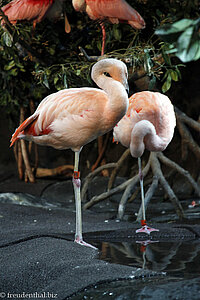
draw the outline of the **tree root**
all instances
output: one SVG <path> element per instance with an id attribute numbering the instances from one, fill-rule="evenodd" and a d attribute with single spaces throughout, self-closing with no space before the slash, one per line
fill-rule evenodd
<path id="1" fill-rule="evenodd" d="M 158 152 L 157 155 L 161 162 L 162 162 L 166 165 L 173 169 L 177 172 L 179 173 L 187 179 L 190 183 L 198 196 L 200 197 L 200 188 L 198 184 L 196 182 L 192 177 L 188 171 L 181 167 L 176 163 L 167 158 L 162 152 Z"/>
<path id="2" fill-rule="evenodd" d="M 54 176 L 58 176 L 63 175 L 70 174 L 71 177 L 72 175 L 74 170 L 74 166 L 72 165 L 64 165 L 52 169 L 42 168 L 37 168 L 36 173 L 36 177 L 38 178 Z"/>
<path id="3" fill-rule="evenodd" d="M 116 163 L 110 163 L 99 167 L 95 170 L 87 175 L 87 177 L 85 178 L 83 186 L 81 190 L 81 199 L 84 200 L 85 198 L 85 196 L 87 192 L 89 184 L 93 178 L 94 177 L 103 170 L 106 169 L 112 168 L 116 167 Z M 86 203 L 87 204 L 90 202 Z M 87 206 L 86 208 L 88 208 Z"/>
<path id="4" fill-rule="evenodd" d="M 28 151 L 26 147 L 26 142 L 23 140 L 18 140 L 14 145 L 14 153 L 17 164 L 18 170 L 19 179 L 22 180 L 23 180 L 24 177 L 25 182 L 31 181 L 29 182 L 33 183 L 35 182 L 35 178 L 34 173 L 31 166 L 29 158 L 29 154 L 31 153 L 32 143 L 33 142 L 29 142 L 28 147 Z M 24 121 L 25 117 L 25 110 L 23 106 L 21 106 L 20 109 L 20 124 Z M 35 145 L 34 150 L 35 148 L 35 169 L 37 168 L 38 160 L 37 146 Z M 24 168 L 25 166 L 25 170 Z"/>
<path id="5" fill-rule="evenodd" d="M 145 209 L 146 209 L 154 193 L 158 186 L 158 177 L 154 175 L 153 178 L 153 180 L 145 195 Z M 142 205 L 141 205 L 137 215 L 137 219 L 135 220 L 139 221 L 142 220 Z"/>
<path id="6" fill-rule="evenodd" d="M 168 195 L 170 200 L 172 203 L 179 218 L 182 219 L 184 218 L 184 214 L 183 209 L 178 199 L 169 185 L 164 176 L 161 170 L 161 169 L 157 154 L 156 152 L 152 152 L 150 156 L 151 161 L 151 165 L 152 171 L 155 177 L 157 174 L 160 184 L 161 184 Z"/>
<path id="7" fill-rule="evenodd" d="M 181 150 L 182 148 L 182 158 L 185 160 L 187 158 L 188 154 L 188 148 L 194 153 L 198 160 L 200 160 L 200 149 L 198 145 L 194 140 L 186 125 L 184 124 L 186 124 L 198 132 L 200 132 L 200 123 L 196 121 L 189 117 L 184 113 L 177 108 L 175 108 L 176 115 L 177 119 L 177 126 L 182 139 L 181 143 L 182 145 Z"/>
<path id="8" fill-rule="evenodd" d="M 112 171 L 108 184 L 108 192 L 112 187 L 114 182 L 117 174 L 121 168 L 125 160 L 130 154 L 130 149 L 128 148 L 123 154 L 116 164 L 116 166 L 114 170 Z"/>
<path id="9" fill-rule="evenodd" d="M 35 178 L 32 171 L 29 160 L 27 151 L 25 142 L 24 140 L 20 140 L 21 145 L 22 155 L 24 162 L 26 171 L 25 169 L 25 180 L 27 183 L 28 179 L 31 183 L 33 183 L 35 182 Z"/>
<path id="10" fill-rule="evenodd" d="M 196 193 L 200 196 L 200 189 L 195 181 L 189 173 L 189 172 L 184 169 L 177 164 L 166 157 L 163 153 L 159 152 L 152 152 L 149 157 L 149 159 L 143 171 L 144 178 L 148 173 L 151 167 L 153 174 L 153 179 L 151 184 L 146 193 L 145 198 L 145 207 L 146 209 L 149 202 L 158 186 L 159 181 L 162 186 L 167 194 L 179 218 L 182 219 L 184 218 L 184 214 L 183 209 L 178 199 L 166 180 L 161 170 L 160 162 L 170 167 L 183 176 L 187 179 L 192 186 Z M 135 186 L 139 181 L 139 176 L 137 175 L 132 178 L 128 180 L 120 185 L 108 191 L 101 194 L 102 195 L 95 196 L 88 202 L 84 205 L 84 209 L 87 209 L 99 202 L 104 200 L 109 197 L 124 190 L 125 190 L 121 199 L 118 210 L 118 218 L 122 220 L 124 213 L 126 204 L 131 195 L 133 190 Z M 83 187 L 84 191 L 82 190 L 83 195 L 85 195 L 88 187 L 89 183 L 96 174 L 90 173 L 86 179 L 85 186 Z M 121 163 L 128 154 L 127 149 L 120 159 L 117 164 L 109 164 L 105 166 L 118 168 Z M 137 221 L 141 220 L 142 216 L 141 206 L 138 213 Z M 98 168 L 96 171 L 100 172 L 102 170 Z"/>
<path id="11" fill-rule="evenodd" d="M 164 176 L 161 170 L 159 159 L 165 164 L 169 166 L 169 165 L 189 180 L 193 187 L 196 192 L 199 193 L 198 186 L 192 178 L 190 174 L 185 170 L 169 159 L 165 157 L 163 153 L 159 152 L 151 152 L 150 156 L 147 164 L 143 171 L 143 175 L 145 178 L 150 168 L 150 166 L 153 173 L 153 180 L 151 185 L 147 191 L 145 195 L 145 208 L 146 208 L 155 191 L 158 186 L 158 181 L 161 184 L 168 196 L 174 207 L 177 214 L 180 219 L 184 219 L 184 214 L 183 209 L 178 199 L 169 185 Z M 125 191 L 120 202 L 118 212 L 118 218 L 122 220 L 124 213 L 125 209 L 125 205 L 134 186 L 127 187 L 128 192 Z M 142 218 L 142 207 L 141 205 L 138 213 L 137 220 L 139 222 Z M 146 170 L 147 165 L 148 166 L 147 173 Z"/>
<path id="12" fill-rule="evenodd" d="M 118 209 L 118 213 L 117 217 L 118 219 L 122 219 L 124 214 L 125 208 L 125 206 L 129 198 L 130 197 L 135 186 L 139 181 L 139 175 L 137 175 L 133 177 L 131 182 L 126 188 L 121 199 Z M 144 178 L 147 174 L 150 168 L 150 158 L 147 164 L 143 170 L 143 176 Z"/>
<path id="13" fill-rule="evenodd" d="M 153 178 L 150 186 L 147 190 L 145 197 L 145 208 L 147 208 L 149 202 L 155 192 L 157 188 L 159 183 L 160 183 L 163 188 L 168 196 L 180 220 L 184 218 L 184 212 L 182 207 L 177 197 L 165 178 L 161 169 L 161 163 L 171 168 L 172 172 L 176 172 L 183 176 L 191 185 L 196 194 L 200 197 L 200 188 L 197 183 L 192 177 L 188 171 L 181 167 L 176 163 L 168 158 L 161 152 L 152 152 L 149 157 L 149 159 L 143 171 L 143 176 L 145 177 L 151 168 L 153 174 Z M 123 154 L 116 164 L 113 164 L 114 170 L 112 171 L 110 179 L 108 185 L 108 191 L 101 194 L 102 195 L 95 196 L 88 202 L 84 206 L 84 210 L 103 200 L 111 196 L 124 190 L 124 192 L 119 205 L 118 212 L 118 218 L 122 220 L 124 213 L 126 204 L 131 195 L 133 190 L 135 186 L 139 181 L 139 176 L 137 175 L 118 186 L 112 189 L 113 184 L 117 174 L 130 152 L 128 148 Z M 179 131 L 182 138 L 183 150 L 183 158 L 187 157 L 188 148 L 194 153 L 197 158 L 200 158 L 200 151 L 199 147 L 196 142 L 195 142 L 186 125 L 190 126 L 193 129 L 200 132 L 200 123 L 190 118 L 182 112 L 177 108 L 175 108 L 177 119 L 177 126 Z M 84 187 L 83 195 L 85 195 L 88 185 L 92 178 L 96 175 L 94 173 L 91 178 L 92 173 L 88 175 L 89 180 Z M 140 207 L 137 218 L 137 221 L 141 220 L 142 216 L 142 208 Z M 134 197 L 132 195 L 131 199 Z"/>
<path id="14" fill-rule="evenodd" d="M 105 139 L 104 144 L 103 141 L 103 136 L 98 137 L 98 153 L 99 155 L 96 161 L 92 167 L 92 169 L 91 167 L 92 172 L 96 169 L 100 162 L 101 162 L 101 165 L 105 165 L 106 163 L 105 157 L 104 159 L 103 156 L 105 152 L 108 142 L 109 138 L 109 133 L 107 133 Z M 106 170 L 108 169 L 103 169 L 102 171 L 102 175 L 106 177 L 110 176 L 109 175 L 108 171 Z"/>
<path id="15" fill-rule="evenodd" d="M 114 188 L 107 192 L 100 194 L 102 195 L 96 196 L 95 196 L 88 202 L 83 206 L 84 209 L 88 209 L 89 208 L 95 204 L 106 199 L 107 197 L 108 199 L 108 197 L 120 192 L 125 189 L 128 184 L 134 179 L 132 178 L 130 179 L 118 186 Z M 104 167 L 106 166 L 101 166 Z"/>

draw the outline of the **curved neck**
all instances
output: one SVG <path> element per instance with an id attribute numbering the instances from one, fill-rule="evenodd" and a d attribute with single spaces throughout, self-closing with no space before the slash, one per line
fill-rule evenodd
<path id="1" fill-rule="evenodd" d="M 103 90 L 104 90 L 108 97 L 108 100 L 106 108 L 108 110 L 112 113 L 118 114 L 118 118 L 117 122 L 126 114 L 128 107 L 129 102 L 128 101 L 128 96 L 126 91 L 124 87 L 119 81 L 115 80 L 111 77 L 108 77 L 104 75 L 104 71 L 102 71 L 103 67 L 102 69 L 98 68 L 94 68 L 93 67 L 91 76 L 94 82 Z"/>
<path id="2" fill-rule="evenodd" d="M 143 120 L 139 122 L 134 125 L 131 135 L 130 149 L 132 157 L 141 157 L 145 149 L 145 148 L 150 151 L 156 151 L 154 152 L 163 151 L 167 147 L 168 143 L 158 135 L 157 136 L 156 130 L 153 124 L 147 120 Z"/>

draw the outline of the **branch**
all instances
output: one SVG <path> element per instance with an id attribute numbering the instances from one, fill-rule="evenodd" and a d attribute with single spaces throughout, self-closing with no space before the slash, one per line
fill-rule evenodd
<path id="1" fill-rule="evenodd" d="M 34 183 L 35 181 L 35 179 L 30 165 L 28 156 L 26 147 L 25 142 L 24 140 L 20 140 L 21 144 L 21 146 L 22 154 L 26 170 L 28 178 L 31 183 Z"/>
<path id="2" fill-rule="evenodd" d="M 184 169 L 177 164 L 166 157 L 162 152 L 158 152 L 157 155 L 160 160 L 165 164 L 169 166 L 174 169 L 188 180 L 199 197 L 200 197 L 200 187 L 198 185 L 187 170 Z"/>
<path id="3" fill-rule="evenodd" d="M 134 176 L 130 182 L 130 184 L 128 184 L 120 201 L 118 209 L 118 214 L 117 218 L 121 220 L 123 217 L 125 209 L 125 204 L 126 206 L 127 201 L 131 194 L 134 187 L 137 183 L 139 180 L 139 174 L 135 176 Z M 150 157 L 148 161 L 148 162 L 145 167 L 142 171 L 143 175 L 143 177 L 145 177 L 149 170 L 150 166 Z"/>
<path id="4" fill-rule="evenodd" d="M 183 144 L 186 144 L 190 149 L 196 156 L 200 161 L 200 149 L 196 142 L 194 140 L 191 134 L 183 122 L 178 118 L 177 121 L 177 126 L 183 141 Z"/>
<path id="5" fill-rule="evenodd" d="M 158 178 L 159 177 L 155 176 L 154 175 L 153 180 L 145 195 L 145 200 L 144 198 L 145 206 L 145 211 L 147 207 L 149 202 L 153 195 L 158 185 Z M 142 205 L 141 203 L 140 209 L 139 209 L 136 221 L 141 221 L 142 219 Z"/>
<path id="6" fill-rule="evenodd" d="M 135 178 L 131 178 L 120 185 L 107 192 L 101 194 L 97 196 L 94 196 L 90 201 L 85 204 L 83 208 L 86 209 L 90 208 L 90 207 L 99 202 L 104 200 L 110 196 L 114 195 L 115 194 L 120 192 L 126 188 L 126 186 Z"/>
<path id="7" fill-rule="evenodd" d="M 182 207 L 178 199 L 169 185 L 164 176 L 161 170 L 160 164 L 157 157 L 157 153 L 156 152 L 152 152 L 151 155 L 151 165 L 153 173 L 153 174 L 158 176 L 158 179 L 161 184 L 168 195 L 170 200 L 172 203 L 179 218 L 182 219 L 184 218 L 184 212 Z"/>
<path id="8" fill-rule="evenodd" d="M 104 145 L 102 145 L 103 141 L 103 136 L 98 137 L 98 149 L 99 155 L 96 161 L 92 167 L 91 170 L 94 171 L 97 167 L 101 160 L 105 152 L 107 145 L 109 137 L 109 133 L 107 133 L 106 136 L 104 143 Z"/>
<path id="9" fill-rule="evenodd" d="M 129 148 L 125 151 L 124 152 L 118 161 L 117 161 L 115 169 L 112 171 L 108 184 L 108 192 L 111 189 L 115 180 L 117 173 L 120 169 L 121 168 L 124 161 L 129 155 L 130 154 L 130 150 Z"/>
<path id="10" fill-rule="evenodd" d="M 63 165 L 52 169 L 42 168 L 37 168 L 36 171 L 36 177 L 41 177 L 39 178 L 44 177 L 53 176 L 64 175 L 68 172 L 66 171 L 71 171 L 71 173 L 73 173 L 74 167 L 73 165 Z"/>
<path id="11" fill-rule="evenodd" d="M 84 181 L 84 182 L 81 192 L 81 199 L 84 199 L 87 191 L 88 190 L 88 186 L 94 176 L 95 176 L 103 170 L 105 169 L 114 168 L 116 165 L 116 163 L 110 163 L 99 167 L 94 171 L 88 174 Z"/>
<path id="12" fill-rule="evenodd" d="M 187 115 L 176 107 L 175 106 L 175 111 L 178 119 L 181 121 L 185 123 L 192 128 L 197 131 L 200 132 L 200 123 L 187 116 Z"/>
<path id="13" fill-rule="evenodd" d="M 86 61 L 93 62 L 97 62 L 98 60 L 101 56 L 89 56 L 83 48 L 79 46 L 79 49 L 82 55 L 83 56 L 88 60 Z"/>

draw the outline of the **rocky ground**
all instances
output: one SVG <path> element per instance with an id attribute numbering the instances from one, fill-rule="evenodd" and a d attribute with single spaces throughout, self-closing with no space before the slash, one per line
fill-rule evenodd
<path id="1" fill-rule="evenodd" d="M 39 180 L 34 184 L 28 184 L 18 180 L 11 172 L 0 176 L 0 226 L 1 230 L 0 243 L 0 259 L 1 271 L 0 298 L 25 298 L 26 293 L 30 299 L 44 298 L 55 299 L 65 299 L 69 298 L 76 299 L 162 299 L 199 299 L 200 287 L 200 282 L 199 278 L 186 279 L 182 278 L 174 278 L 163 272 L 157 272 L 125 265 L 110 263 L 99 259 L 100 254 L 98 250 L 81 246 L 73 242 L 75 226 L 75 214 L 72 185 L 70 180 L 62 181 L 56 179 L 47 179 Z M 146 239 L 144 234 L 136 234 L 135 231 L 138 227 L 138 223 L 131 221 L 132 211 L 136 212 L 140 205 L 139 201 L 128 204 L 125 220 L 120 222 L 115 218 L 117 205 L 119 201 L 120 195 L 101 203 L 89 210 L 83 212 L 83 228 L 85 240 L 92 243 L 99 242 L 123 242 L 138 241 Z M 162 207 L 158 203 L 158 195 L 152 202 L 148 210 L 149 222 L 158 228 L 160 232 L 153 232 L 149 240 L 154 241 L 200 241 L 199 205 L 192 210 L 188 207 L 193 199 L 183 199 L 182 204 L 185 209 L 187 219 L 181 222 L 177 218 L 170 203 L 163 203 Z M 96 178 L 91 185 L 90 195 L 105 189 L 104 179 Z M 152 211 L 156 211 L 154 219 Z M 200 199 L 195 199 L 197 204 Z"/>

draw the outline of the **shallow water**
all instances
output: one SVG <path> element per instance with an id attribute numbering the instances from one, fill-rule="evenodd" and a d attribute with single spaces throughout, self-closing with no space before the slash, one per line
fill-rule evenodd
<path id="1" fill-rule="evenodd" d="M 121 300 L 145 300 L 149 299 L 156 300 L 181 299 L 179 300 L 200 299 L 200 241 L 178 242 L 163 242 L 155 241 L 151 242 L 147 241 L 142 242 L 138 242 L 109 243 L 107 242 L 98 243 L 94 242 L 92 244 L 99 248 L 100 251 L 99 258 L 107 262 L 126 265 L 138 268 L 142 268 L 155 271 L 159 273 L 158 276 L 146 278 L 140 278 L 132 280 L 124 280 L 108 283 L 103 283 L 90 288 L 85 289 L 83 292 L 76 296 L 72 297 L 73 300 L 106 300 L 110 299 Z"/>
<path id="2" fill-rule="evenodd" d="M 148 269 L 153 271 L 162 272 L 167 272 L 168 275 L 181 277 L 188 278 L 194 278 L 200 276 L 200 241 L 178 242 L 168 242 L 150 241 L 140 241 L 132 243 L 125 242 L 121 243 L 110 243 L 104 242 L 100 244 L 95 244 L 101 251 L 100 255 L 100 259 L 113 263 L 121 264 L 135 267 L 140 268 Z"/>

